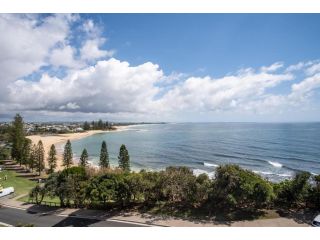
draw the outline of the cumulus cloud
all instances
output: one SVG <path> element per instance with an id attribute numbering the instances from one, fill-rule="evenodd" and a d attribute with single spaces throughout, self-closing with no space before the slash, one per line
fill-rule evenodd
<path id="1" fill-rule="evenodd" d="M 20 107 L 29 110 L 39 110 L 48 109 L 56 111 L 62 110 L 66 111 L 71 110 L 75 110 L 85 112 L 146 112 L 154 110 L 157 103 L 153 99 L 160 89 L 154 85 L 161 80 L 163 74 L 158 65 L 149 62 L 136 66 L 130 66 L 128 62 L 122 62 L 113 58 L 106 61 L 100 61 L 95 65 L 72 73 L 62 79 L 55 77 L 51 77 L 48 75 L 43 75 L 39 82 L 32 82 L 24 80 L 19 80 L 10 86 L 10 93 L 9 98 L 12 103 L 16 104 L 23 103 Z"/>
<path id="2" fill-rule="evenodd" d="M 185 82 L 176 86 L 165 94 L 162 100 L 166 105 L 171 105 L 172 108 L 186 109 L 190 109 L 206 111 L 227 110 L 238 106 L 256 98 L 262 98 L 266 89 L 271 88 L 284 81 L 292 80 L 293 76 L 290 74 L 271 74 L 263 72 L 261 73 L 256 73 L 248 69 L 243 71 L 239 71 L 239 75 L 228 76 L 218 79 L 214 79 L 208 76 L 203 78 L 195 77 L 188 78 Z"/>
<path id="3" fill-rule="evenodd" d="M 111 57 L 114 55 L 115 51 L 113 50 L 108 50 L 110 51 L 100 49 L 101 45 L 105 42 L 105 39 L 101 38 L 97 39 L 90 39 L 85 42 L 80 51 L 81 57 L 84 60 L 90 61 L 106 57 Z"/>
<path id="4" fill-rule="evenodd" d="M 68 35 L 70 23 L 74 19 L 69 15 L 55 15 L 40 19 L 40 18 L 34 15 L 33 18 L 23 15 L 0 14 L 0 32 L 2 33 L 0 39 L 0 77 L 2 84 L 6 85 L 20 77 L 23 77 L 32 73 L 37 70 L 42 66 L 46 65 L 46 61 L 50 49 L 60 42 L 64 42 Z"/>
<path id="5" fill-rule="evenodd" d="M 52 66 L 57 67 L 63 66 L 65 67 L 74 68 L 78 67 L 82 65 L 80 62 L 75 60 L 75 52 L 76 50 L 72 47 L 68 45 L 66 46 L 65 46 L 53 49 L 50 55 L 50 64 L 52 64 Z"/>

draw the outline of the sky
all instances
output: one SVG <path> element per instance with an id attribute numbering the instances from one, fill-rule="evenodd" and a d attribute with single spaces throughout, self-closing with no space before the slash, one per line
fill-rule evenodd
<path id="1" fill-rule="evenodd" d="M 0 44 L 0 121 L 8 121 L 18 112 L 28 121 L 77 121 L 103 119 L 111 121 L 157 121 L 180 122 L 290 122 L 320 121 L 320 47 L 319 14 L 0 14 Z"/>

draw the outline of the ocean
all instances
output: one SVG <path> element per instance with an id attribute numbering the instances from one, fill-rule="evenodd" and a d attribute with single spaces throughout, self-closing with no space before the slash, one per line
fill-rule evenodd
<path id="1" fill-rule="evenodd" d="M 275 182 L 290 178 L 300 171 L 308 171 L 314 174 L 320 174 L 320 123 L 177 123 L 157 124 L 135 125 L 131 126 L 125 131 L 101 133 L 78 140 L 72 141 L 73 150 L 76 160 L 80 156 L 83 148 L 87 148 L 91 164 L 97 165 L 102 141 L 105 140 L 107 144 L 111 165 L 117 167 L 118 162 L 117 158 L 121 144 L 125 144 L 129 152 L 132 169 L 137 170 L 143 169 L 154 170 L 160 170 L 170 166 L 186 166 L 192 168 L 195 174 L 206 173 L 210 176 L 214 176 L 214 171 L 217 166 L 225 164 L 237 164 L 244 168 L 249 169 Z"/>

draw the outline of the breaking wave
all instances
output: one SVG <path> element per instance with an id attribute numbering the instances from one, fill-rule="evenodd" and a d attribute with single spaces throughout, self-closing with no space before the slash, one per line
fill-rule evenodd
<path id="1" fill-rule="evenodd" d="M 276 162 L 268 161 L 268 163 L 275 167 L 280 168 L 283 166 L 281 163 Z"/>
<path id="2" fill-rule="evenodd" d="M 215 167 L 213 168 L 219 167 L 219 165 L 211 163 L 203 162 L 203 165 L 209 167 Z"/>

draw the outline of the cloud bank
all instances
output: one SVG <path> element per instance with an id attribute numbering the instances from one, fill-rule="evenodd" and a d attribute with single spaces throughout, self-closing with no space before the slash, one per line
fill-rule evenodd
<path id="1" fill-rule="evenodd" d="M 176 72 L 166 75 L 158 64 L 149 62 L 134 66 L 126 61 L 120 60 L 115 57 L 116 51 L 108 48 L 107 38 L 103 37 L 101 27 L 96 25 L 92 20 L 83 20 L 79 15 L 51 15 L 47 16 L 33 15 L 13 15 L 1 14 L 0 19 L 0 31 L 7 33 L 0 36 L 0 80 L 1 84 L 0 95 L 0 111 L 7 114 L 17 112 L 31 112 L 51 116 L 95 116 L 95 114 L 103 114 L 112 117 L 135 120 L 138 116 L 143 119 L 174 119 L 187 113 L 201 114 L 206 113 L 211 114 L 232 113 L 236 114 L 245 113 L 257 115 L 265 115 L 284 114 L 288 111 L 315 107 L 311 100 L 320 86 L 320 64 L 318 60 L 303 62 L 288 66 L 283 62 L 277 62 L 258 68 L 235 69 L 234 73 L 218 78 L 211 76 L 199 77 Z M 81 39 L 75 39 L 76 31 L 80 31 Z"/>

